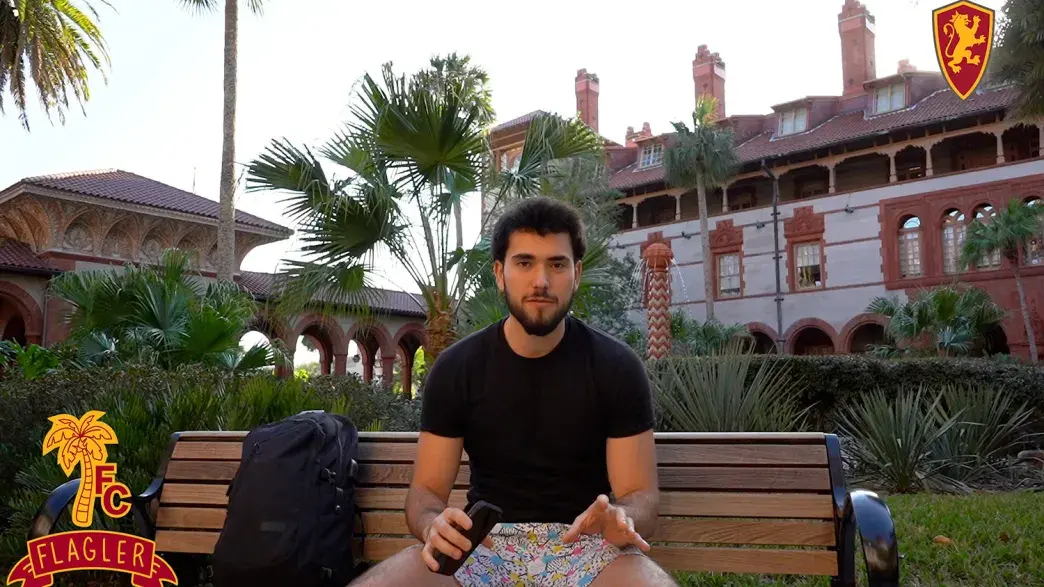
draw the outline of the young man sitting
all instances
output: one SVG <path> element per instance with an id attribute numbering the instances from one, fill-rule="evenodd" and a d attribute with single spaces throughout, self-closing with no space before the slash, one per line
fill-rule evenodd
<path id="1" fill-rule="evenodd" d="M 511 313 L 505 319 L 455 343 L 437 358 L 424 385 L 421 426 L 413 477 L 405 507 L 410 531 L 423 543 L 391 557 L 355 581 L 359 586 L 496 585 L 629 586 L 676 586 L 669 575 L 644 554 L 651 550 L 646 540 L 656 526 L 659 499 L 650 386 L 642 362 L 628 346 L 568 315 L 580 281 L 586 244 L 583 224 L 575 209 L 554 199 L 525 199 L 504 213 L 494 228 L 492 247 L 496 280 Z M 451 577 L 437 574 L 439 552 L 458 560 L 471 546 L 454 525 L 470 529 L 470 518 L 461 510 L 446 505 L 461 462 L 462 448 L 470 457 L 469 506 L 482 499 L 503 509 L 502 521 Z"/>

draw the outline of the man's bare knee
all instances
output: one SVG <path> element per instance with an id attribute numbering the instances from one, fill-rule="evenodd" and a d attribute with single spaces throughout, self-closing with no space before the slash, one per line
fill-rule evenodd
<path id="1" fill-rule="evenodd" d="M 459 583 L 453 578 L 434 573 L 426 566 L 421 557 L 422 546 L 418 544 L 403 550 L 373 567 L 350 584 L 350 587 L 390 587 L 402 585 L 409 585 L 413 587 L 460 587 Z"/>
<path id="2" fill-rule="evenodd" d="M 591 584 L 592 587 L 677 587 L 678 583 L 653 560 L 645 556 L 635 555 L 623 555 L 618 557 L 604 569 Z"/>

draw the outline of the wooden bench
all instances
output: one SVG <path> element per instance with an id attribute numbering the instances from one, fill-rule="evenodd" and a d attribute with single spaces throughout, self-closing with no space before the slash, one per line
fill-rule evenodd
<path id="1" fill-rule="evenodd" d="M 785 574 L 831 576 L 833 585 L 855 585 L 857 527 L 871 585 L 898 586 L 899 553 L 889 508 L 872 492 L 846 490 L 837 437 L 828 434 L 738 433 L 734 434 L 658 433 L 656 437 L 661 501 L 659 529 L 652 538 L 652 557 L 668 570 L 755 574 Z M 245 432 L 183 432 L 174 434 L 154 482 L 134 502 L 138 533 L 156 541 L 159 552 L 211 554 L 225 518 L 227 484 L 237 470 Z M 364 512 L 364 557 L 378 562 L 417 542 L 409 533 L 402 513 L 415 453 L 417 433 L 361 433 L 357 502 Z M 29 539 L 52 532 L 57 518 L 74 497 L 79 481 L 73 480 L 54 490 L 32 523 Z M 455 507 L 464 507 L 470 470 L 464 461 L 449 502 Z"/>

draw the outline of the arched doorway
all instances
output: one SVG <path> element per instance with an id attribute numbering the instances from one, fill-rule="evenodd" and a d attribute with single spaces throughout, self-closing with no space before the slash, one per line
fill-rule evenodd
<path id="1" fill-rule="evenodd" d="M 984 336 L 984 341 L 983 350 L 986 355 L 1010 354 L 1010 349 L 1006 334 L 1000 325 L 994 324 L 985 331 Z"/>
<path id="2" fill-rule="evenodd" d="M 402 326 L 395 334 L 394 341 L 397 357 L 396 365 L 399 374 L 397 381 L 401 387 L 402 392 L 412 397 L 420 386 L 421 381 L 417 381 L 413 375 L 418 371 L 418 367 L 423 368 L 423 358 L 422 349 L 427 343 L 427 333 L 423 325 L 419 323 L 409 323 Z"/>
<path id="3" fill-rule="evenodd" d="M 830 336 L 825 332 L 819 328 L 811 326 L 803 329 L 799 332 L 793 342 L 793 354 L 798 355 L 830 355 L 834 354 L 834 345 Z"/>
<path id="4" fill-rule="evenodd" d="M 15 314 L 2 323 L 3 330 L 0 334 L 0 340 L 12 340 L 24 347 L 27 343 L 24 320 L 20 315 Z"/>
<path id="5" fill-rule="evenodd" d="M 855 328 L 850 337 L 850 345 L 848 351 L 852 353 L 866 353 L 872 346 L 885 344 L 886 338 L 884 327 L 880 324 L 874 323 L 865 323 Z"/>
<path id="6" fill-rule="evenodd" d="M 42 313 L 36 301 L 22 288 L 12 283 L 0 281 L 0 339 L 7 340 L 12 340 L 23 346 L 30 344 L 41 344 L 43 325 Z"/>
<path id="7" fill-rule="evenodd" d="M 362 368 L 362 379 L 366 382 L 371 382 L 377 376 L 385 385 L 391 385 L 397 353 L 391 337 L 384 326 L 380 323 L 368 321 L 354 324 L 348 333 L 349 347 L 354 341 Z"/>

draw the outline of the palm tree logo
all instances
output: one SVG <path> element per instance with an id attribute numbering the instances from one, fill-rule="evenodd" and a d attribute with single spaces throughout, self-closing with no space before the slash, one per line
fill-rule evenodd
<path id="1" fill-rule="evenodd" d="M 43 442 L 43 455 L 58 449 L 57 457 L 60 465 L 67 476 L 71 476 L 76 466 L 80 465 L 81 475 L 81 482 L 78 490 L 72 515 L 73 522 L 79 527 L 90 527 L 92 520 L 94 499 L 98 496 L 95 486 L 95 466 L 105 462 L 108 456 L 105 444 L 117 444 L 117 436 L 109 425 L 99 421 L 105 412 L 91 410 L 79 418 L 66 414 L 62 414 L 50 417 L 52 425 Z"/>

